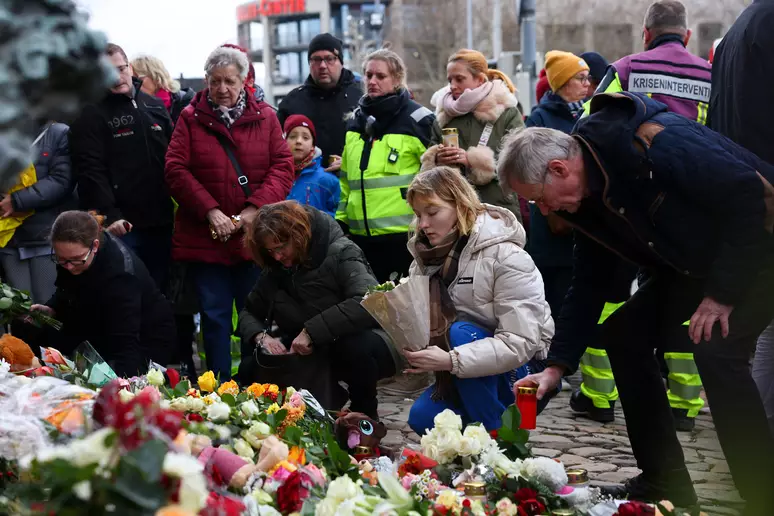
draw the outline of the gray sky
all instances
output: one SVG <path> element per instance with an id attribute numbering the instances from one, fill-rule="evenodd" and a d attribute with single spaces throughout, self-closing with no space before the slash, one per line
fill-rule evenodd
<path id="1" fill-rule="evenodd" d="M 204 76 L 203 65 L 208 54 L 217 46 L 224 43 L 236 43 L 236 7 L 248 0 L 75 0 L 76 4 L 84 11 L 90 14 L 89 27 L 106 33 L 110 41 L 123 47 L 130 59 L 139 54 L 149 54 L 160 58 L 173 76 L 200 77 Z M 257 67 L 256 73 L 262 77 L 262 67 Z"/>

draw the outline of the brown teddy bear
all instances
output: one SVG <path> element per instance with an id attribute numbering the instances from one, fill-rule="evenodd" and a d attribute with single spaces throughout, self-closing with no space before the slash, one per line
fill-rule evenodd
<path id="1" fill-rule="evenodd" d="M 8 334 L 4 334 L 0 339 L 0 358 L 2 358 L 11 365 L 11 371 L 16 372 L 41 367 L 40 361 L 34 354 L 29 345 L 20 339 Z"/>

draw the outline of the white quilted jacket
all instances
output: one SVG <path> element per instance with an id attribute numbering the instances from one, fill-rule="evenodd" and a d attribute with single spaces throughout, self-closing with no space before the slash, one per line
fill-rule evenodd
<path id="1" fill-rule="evenodd" d="M 523 249 L 526 239 L 525 230 L 510 211 L 496 206 L 485 204 L 486 212 L 479 216 L 468 242 L 461 255 L 457 277 L 449 290 L 458 314 L 458 321 L 469 321 L 494 332 L 494 337 L 481 339 L 457 348 L 459 355 L 458 367 L 451 373 L 463 378 L 490 376 L 512 370 L 528 362 L 532 357 L 545 358 L 554 332 L 554 325 L 548 304 L 545 300 L 543 280 L 530 255 Z M 413 237 L 407 245 L 415 259 L 411 266 L 410 275 L 422 275 L 425 269 L 417 259 Z"/>

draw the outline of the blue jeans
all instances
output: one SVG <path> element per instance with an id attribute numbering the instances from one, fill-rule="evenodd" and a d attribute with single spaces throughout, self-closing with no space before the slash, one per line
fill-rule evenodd
<path id="1" fill-rule="evenodd" d="M 233 304 L 239 312 L 243 309 L 246 299 L 257 281 L 259 270 L 256 265 L 250 262 L 229 266 L 217 264 L 192 263 L 190 269 L 193 277 L 200 303 L 202 322 L 202 332 L 208 368 L 223 382 L 231 379 L 231 345 Z"/>
<path id="2" fill-rule="evenodd" d="M 147 228 L 134 228 L 122 237 L 122 241 L 141 259 L 159 289 L 163 292 L 170 268 L 171 254 L 172 226 L 166 226 Z"/>
<path id="3" fill-rule="evenodd" d="M 450 409 L 462 417 L 463 423 L 481 422 L 488 431 L 499 429 L 502 425 L 501 417 L 506 408 L 516 402 L 512 388 L 513 380 L 543 370 L 544 366 L 534 359 L 514 371 L 492 376 L 473 378 L 458 378 L 453 375 L 453 383 L 457 391 L 460 404 L 456 405 L 448 400 L 433 401 L 431 397 L 435 386 L 433 385 L 418 398 L 411 408 L 408 421 L 411 428 L 420 436 L 434 426 L 434 417 L 445 409 Z M 449 339 L 452 349 L 462 346 L 479 339 L 494 336 L 491 332 L 469 322 L 457 322 L 452 324 L 449 333 Z M 546 395 L 542 401 L 540 409 L 546 405 L 550 396 Z"/>

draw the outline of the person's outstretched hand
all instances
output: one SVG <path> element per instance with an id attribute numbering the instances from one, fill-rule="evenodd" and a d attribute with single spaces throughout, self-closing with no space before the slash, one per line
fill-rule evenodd
<path id="1" fill-rule="evenodd" d="M 713 327 L 716 322 L 720 323 L 721 334 L 723 338 L 727 338 L 729 331 L 729 318 L 734 307 L 730 305 L 725 305 L 720 303 L 709 297 L 705 297 L 697 308 L 690 320 L 689 327 L 689 335 L 694 344 L 699 344 L 703 338 L 708 343 L 711 339 Z"/>
<path id="2" fill-rule="evenodd" d="M 556 390 L 560 383 L 563 376 L 563 369 L 559 366 L 548 366 L 544 371 L 539 373 L 530 375 L 517 381 L 514 386 L 514 394 L 518 395 L 517 387 L 533 387 L 537 386 L 537 399 L 541 400 L 546 393 Z"/>

